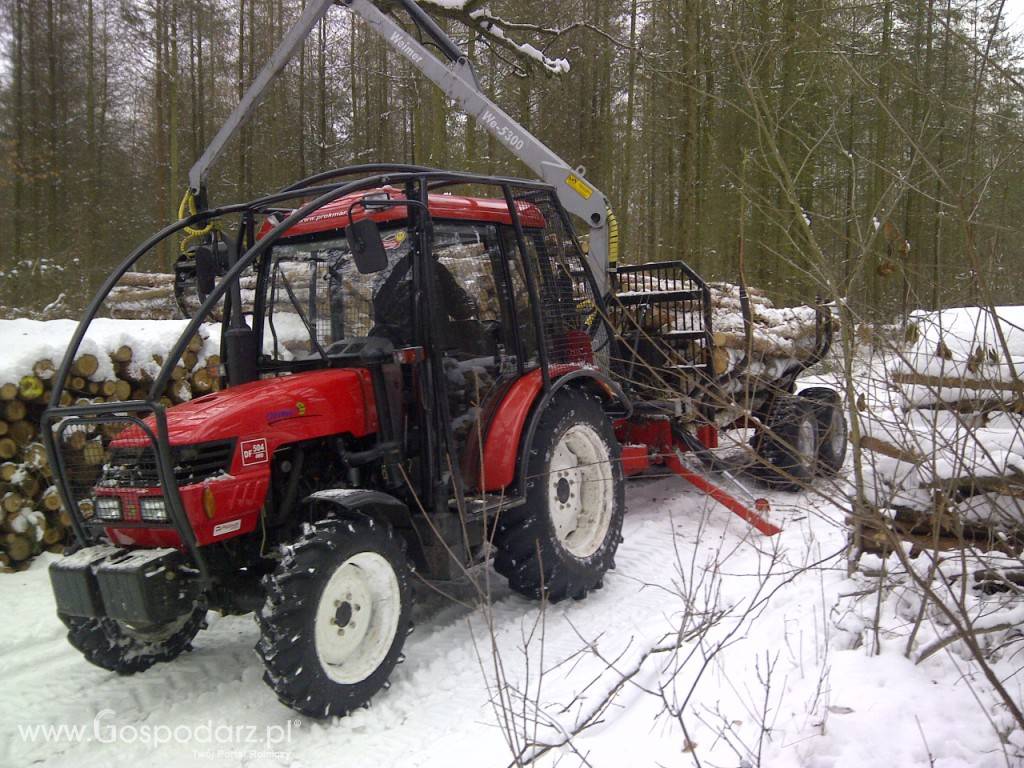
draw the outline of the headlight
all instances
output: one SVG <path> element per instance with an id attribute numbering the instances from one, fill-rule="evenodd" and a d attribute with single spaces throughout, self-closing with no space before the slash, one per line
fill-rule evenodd
<path id="1" fill-rule="evenodd" d="M 95 504 L 96 516 L 102 520 L 120 520 L 122 515 L 121 512 L 122 507 L 120 497 L 96 497 Z"/>
<path id="2" fill-rule="evenodd" d="M 142 519 L 146 521 L 166 521 L 168 518 L 165 503 L 163 497 L 150 497 L 140 499 L 140 509 Z"/>

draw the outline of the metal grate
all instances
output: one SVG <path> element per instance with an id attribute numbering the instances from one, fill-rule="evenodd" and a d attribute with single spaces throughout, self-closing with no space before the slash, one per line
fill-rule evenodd
<path id="1" fill-rule="evenodd" d="M 104 413 L 64 417 L 54 429 L 53 438 L 61 473 L 72 505 L 70 512 L 87 525 L 99 527 L 126 525 L 170 525 L 164 490 L 173 494 L 172 488 L 197 484 L 229 471 L 237 442 L 233 439 L 169 448 L 173 478 L 165 478 L 171 485 L 162 484 L 156 435 L 149 411 L 131 411 L 132 415 Z"/>
<path id="2" fill-rule="evenodd" d="M 70 492 L 80 518 L 87 522 L 98 522 L 95 500 L 97 489 L 115 487 L 106 476 L 115 465 L 111 464 L 114 451 L 129 452 L 135 457 L 135 465 L 142 476 L 152 467 L 155 472 L 156 461 L 155 447 L 151 439 L 135 420 L 104 417 L 73 417 L 63 421 L 56 429 L 55 440 Z M 121 466 L 124 470 L 128 466 L 122 462 Z M 116 440 L 116 445 L 112 451 L 111 446 Z"/>
<path id="3" fill-rule="evenodd" d="M 613 372 L 626 384 L 636 389 L 690 389 L 697 378 L 709 375 L 711 348 L 710 296 L 705 283 L 682 261 L 672 261 L 619 267 L 613 281 L 615 291 L 608 308 L 610 321 L 619 341 L 617 353 L 613 362 Z"/>
<path id="4" fill-rule="evenodd" d="M 589 274 L 584 264 L 584 257 L 574 236 L 567 228 L 560 210 L 553 203 L 549 193 L 532 190 L 513 197 L 524 232 L 526 244 L 526 258 L 537 285 L 545 334 L 548 359 L 551 364 L 593 362 L 592 339 L 602 322 L 595 299 Z"/>
<path id="5" fill-rule="evenodd" d="M 137 446 L 112 448 L 107 462 L 103 467 L 97 485 L 104 487 L 153 488 L 161 485 L 156 455 L 150 445 Z M 175 447 L 171 449 L 175 483 L 180 486 L 195 484 L 227 472 L 234 452 L 234 441 L 220 441 L 200 445 Z"/>

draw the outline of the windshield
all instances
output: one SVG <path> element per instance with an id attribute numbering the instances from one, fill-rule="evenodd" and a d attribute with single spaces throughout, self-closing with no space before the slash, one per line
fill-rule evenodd
<path id="1" fill-rule="evenodd" d="M 268 283 L 263 349 L 272 360 L 282 362 L 328 356 L 332 345 L 372 336 L 387 339 L 398 349 L 415 343 L 412 300 L 411 237 L 405 227 L 391 227 L 380 232 L 389 263 L 382 271 L 369 275 L 359 274 L 344 236 L 310 242 L 281 244 L 272 250 Z M 438 313 L 447 332 L 439 340 L 443 346 L 473 349 L 481 332 L 479 323 L 498 322 L 500 312 L 491 263 L 499 254 L 494 226 L 470 223 L 434 222 L 432 246 L 435 266 L 431 273 L 436 282 Z"/>
<path id="2" fill-rule="evenodd" d="M 343 237 L 313 242 L 278 245 L 272 250 L 267 292 L 263 350 L 275 361 L 306 359 L 328 354 L 331 346 L 342 340 L 382 334 L 376 326 L 379 313 L 375 308 L 381 300 L 388 301 L 382 293 L 410 280 L 409 256 L 411 241 L 406 228 L 392 228 L 381 231 L 389 265 L 382 271 L 367 275 L 359 273 L 352 258 L 347 240 Z"/>

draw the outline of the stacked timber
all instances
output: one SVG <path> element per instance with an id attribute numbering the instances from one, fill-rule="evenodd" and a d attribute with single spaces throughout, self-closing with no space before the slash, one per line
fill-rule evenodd
<path id="1" fill-rule="evenodd" d="M 50 402 L 59 360 L 44 358 L 35 362 L 31 371 L 15 381 L 0 381 L 0 568 L 16 568 L 43 550 L 59 551 L 69 539 L 71 521 L 58 493 L 45 449 L 40 439 L 41 416 Z M 163 362 L 159 354 L 140 361 L 129 343 L 107 352 L 111 365 L 102 365 L 97 354 L 82 354 L 74 361 L 65 387 L 59 395 L 63 406 L 122 401 L 148 398 L 150 387 Z M 166 407 L 219 389 L 223 383 L 219 356 L 214 354 L 203 356 L 204 339 L 197 334 L 190 342 L 160 399 Z M 96 464 L 103 461 L 104 452 L 97 435 L 76 432 L 67 434 L 63 450 L 68 463 Z"/>
<path id="2" fill-rule="evenodd" d="M 810 306 L 776 307 L 763 291 L 749 287 L 747 293 L 751 316 L 751 338 L 747 338 L 738 286 L 727 283 L 710 283 L 713 340 L 716 350 L 731 350 L 745 354 L 749 350 L 754 357 L 773 358 L 796 361 L 807 359 L 815 351 L 817 310 Z M 727 366 L 723 365 L 716 373 L 723 373 Z"/>
<path id="3" fill-rule="evenodd" d="M 992 309 L 981 307 L 963 307 L 934 311 L 918 311 L 911 314 L 906 330 L 906 343 L 890 372 L 890 381 L 899 386 L 907 407 L 950 408 L 962 411 L 987 411 L 1010 407 L 1019 411 L 1024 409 L 1024 306 L 999 306 Z"/>
<path id="4" fill-rule="evenodd" d="M 117 319 L 179 319 L 193 316 L 200 305 L 195 289 L 186 291 L 185 303 L 188 312 L 185 316 L 177 304 L 174 289 L 175 275 L 168 273 L 146 272 L 128 272 L 120 279 L 109 295 L 104 306 L 111 317 Z M 251 311 L 255 295 L 256 279 L 255 275 L 245 275 L 240 279 L 244 311 Z"/>
<path id="5" fill-rule="evenodd" d="M 929 431 L 920 427 L 920 420 L 884 424 L 869 413 L 861 417 L 861 428 L 878 434 L 862 434 L 859 446 L 864 453 L 864 485 L 867 508 L 847 518 L 863 551 L 881 552 L 890 547 L 893 539 L 908 542 L 920 550 L 952 550 L 970 547 L 981 552 L 998 551 L 1017 556 L 1024 550 L 1024 475 L 1020 469 L 1024 456 L 1019 434 L 1006 439 L 1013 416 L 1005 413 L 989 426 L 962 420 L 941 420 L 946 423 Z"/>
<path id="6" fill-rule="evenodd" d="M 1024 549 L 1024 431 L 1021 420 L 1024 402 L 1024 306 L 976 307 L 912 312 L 905 327 L 905 344 L 892 346 L 881 357 L 892 400 L 877 397 L 861 409 L 859 427 L 867 513 L 850 520 L 864 549 L 875 552 L 890 547 L 893 538 L 911 543 L 918 549 L 952 549 L 997 550 L 1017 557 Z"/>
<path id="7" fill-rule="evenodd" d="M 20 444 L 12 438 L 4 438 L 5 442 L 0 445 L 0 454 L 6 457 L 0 465 L 0 569 L 9 570 L 18 567 L 43 550 L 61 551 L 70 534 L 71 521 L 54 483 L 51 468 L 43 445 L 38 440 Z"/>

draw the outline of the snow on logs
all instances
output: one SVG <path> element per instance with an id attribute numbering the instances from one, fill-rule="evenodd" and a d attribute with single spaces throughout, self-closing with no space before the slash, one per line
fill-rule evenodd
<path id="1" fill-rule="evenodd" d="M 995 314 L 983 307 L 962 307 L 936 311 L 918 311 L 911 314 L 906 332 L 906 349 L 901 352 L 889 378 L 901 388 L 905 405 L 909 407 L 954 408 L 961 410 L 984 410 L 1009 404 L 1020 410 L 1024 399 L 1024 306 L 1001 306 L 995 308 Z"/>
<path id="2" fill-rule="evenodd" d="M 1000 306 L 992 310 L 981 307 L 959 307 L 936 311 L 917 310 L 909 316 L 904 343 L 879 356 L 878 378 L 892 384 L 893 400 L 876 396 L 860 415 L 860 448 L 868 452 L 863 468 L 865 498 L 878 514 L 850 517 L 867 551 L 885 551 L 894 536 L 922 548 L 959 549 L 969 545 L 983 552 L 993 550 L 1018 555 L 1024 548 L 1024 436 L 1020 416 L 1024 408 L 1024 307 Z"/>
<path id="3" fill-rule="evenodd" d="M 751 313 L 751 336 L 749 342 L 751 356 L 756 359 L 781 359 L 788 363 L 809 358 L 815 350 L 817 316 L 815 308 L 810 306 L 776 307 L 764 293 L 756 289 L 748 289 L 748 301 Z M 749 350 L 739 294 L 739 286 L 727 283 L 710 283 L 713 338 L 714 349 L 733 351 L 728 364 L 716 363 L 716 373 L 723 373 Z"/>
<path id="4" fill-rule="evenodd" d="M 122 276 L 105 301 L 104 306 L 111 317 L 118 319 L 170 320 L 183 317 L 174 294 L 174 275 L 169 273 L 129 272 Z M 255 297 L 256 275 L 243 275 L 240 280 L 244 311 L 250 311 Z M 194 291 L 186 296 L 185 302 L 191 316 L 199 309 L 200 303 Z"/>
<path id="5" fill-rule="evenodd" d="M 48 321 L 13 320 L 0 322 L 0 421 L 0 569 L 19 568 L 44 549 L 57 551 L 69 540 L 71 520 L 61 501 L 39 432 L 41 416 L 51 399 L 56 372 L 76 324 L 66 320 Z M 109 402 L 148 398 L 150 386 L 158 373 L 166 355 L 186 324 L 182 321 L 122 321 L 97 319 L 74 362 L 59 401 L 63 405 Z M 199 335 L 192 338 L 160 400 L 167 406 L 221 389 L 218 327 L 203 326 Z M 78 432 L 69 433 L 63 450 L 81 455 L 83 463 L 102 461 L 103 450 L 96 451 L 96 435 Z"/>

